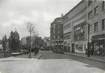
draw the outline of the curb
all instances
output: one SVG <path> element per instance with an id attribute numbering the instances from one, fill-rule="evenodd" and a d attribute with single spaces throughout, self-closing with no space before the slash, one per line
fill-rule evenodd
<path id="1" fill-rule="evenodd" d="M 65 55 L 69 55 L 76 56 L 83 58 L 85 58 L 89 60 L 98 61 L 96 62 L 101 62 L 105 63 L 105 61 L 100 60 L 96 59 L 93 59 L 89 57 L 82 56 L 74 54 L 68 53 L 70 54 L 65 53 Z"/>

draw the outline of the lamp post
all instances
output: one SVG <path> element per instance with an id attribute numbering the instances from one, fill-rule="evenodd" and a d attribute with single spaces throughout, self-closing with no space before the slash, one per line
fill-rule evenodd
<path id="1" fill-rule="evenodd" d="M 85 10 L 87 11 L 86 16 L 86 20 L 87 22 L 86 22 L 88 29 L 87 27 L 88 33 L 86 34 L 88 34 L 87 38 L 88 36 L 87 41 L 87 48 L 86 52 L 88 52 L 86 54 L 89 58 L 90 56 L 90 50 L 89 47 L 90 49 L 89 45 L 90 47 L 89 42 L 90 37 L 89 39 L 90 33 L 90 24 L 88 23 L 88 10 L 89 12 L 88 8 L 88 4 L 89 0 L 87 0 L 86 5 L 87 9 Z"/>
<path id="2" fill-rule="evenodd" d="M 31 45 L 32 47 L 31 42 L 32 42 L 31 37 L 31 31 L 30 34 L 30 45 L 29 54 L 29 58 L 31 58 Z"/>
<path id="3" fill-rule="evenodd" d="M 86 23 L 88 24 L 88 38 L 87 49 L 87 56 L 90 57 L 90 50 L 89 47 L 90 49 L 89 45 L 90 47 L 89 42 L 90 37 L 89 39 L 90 33 L 90 24 Z"/>

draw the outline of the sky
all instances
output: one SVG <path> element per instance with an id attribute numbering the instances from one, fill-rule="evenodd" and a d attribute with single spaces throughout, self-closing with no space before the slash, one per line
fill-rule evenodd
<path id="1" fill-rule="evenodd" d="M 4 35 L 8 35 L 6 36 L 8 37 L 11 31 L 16 31 L 14 30 L 18 31 L 19 34 L 21 38 L 29 35 L 29 33 L 27 29 L 27 24 L 28 22 L 32 23 L 35 27 L 35 30 L 36 34 L 42 37 L 49 37 L 50 35 L 50 26 L 51 22 L 53 22 L 56 17 L 60 17 L 62 15 L 60 14 L 65 14 L 73 8 L 76 4 L 80 2 L 80 0 L 0 0 L 0 38 L 1 40 Z"/>

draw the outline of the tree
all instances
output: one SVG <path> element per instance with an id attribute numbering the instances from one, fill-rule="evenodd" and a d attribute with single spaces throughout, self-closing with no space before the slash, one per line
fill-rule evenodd
<path id="1" fill-rule="evenodd" d="M 5 35 L 2 40 L 3 51 L 4 53 L 4 58 L 6 56 L 6 52 L 7 44 L 7 39 L 6 35 Z"/>
<path id="2" fill-rule="evenodd" d="M 20 39 L 19 34 L 16 30 L 15 32 L 11 31 L 9 39 L 9 47 L 11 51 L 16 51 L 14 52 L 21 50 L 19 49 L 20 47 Z"/>
<path id="3" fill-rule="evenodd" d="M 35 34 L 35 28 L 33 24 L 29 22 L 27 24 L 27 29 L 30 35 L 30 45 L 29 54 L 29 58 L 31 58 L 31 52 L 32 46 L 32 42 L 31 38 L 33 33 Z"/>
<path id="4" fill-rule="evenodd" d="M 19 52 L 20 48 L 19 50 L 20 46 L 20 39 L 19 34 L 16 30 L 14 33 L 14 42 L 15 48 L 14 46 L 15 50 L 18 50 Z"/>

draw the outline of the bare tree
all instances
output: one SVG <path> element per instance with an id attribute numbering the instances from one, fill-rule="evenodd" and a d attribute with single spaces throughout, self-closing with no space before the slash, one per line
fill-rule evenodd
<path id="1" fill-rule="evenodd" d="M 32 44 L 32 34 L 35 34 L 35 28 L 34 24 L 33 24 L 30 22 L 28 22 L 27 25 L 27 29 L 30 35 L 30 45 L 29 54 L 29 58 L 31 58 L 31 54 Z"/>

